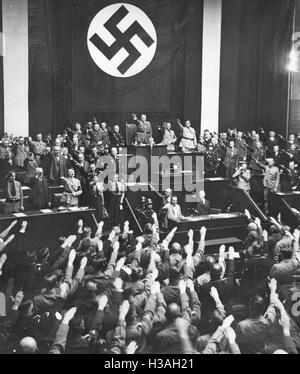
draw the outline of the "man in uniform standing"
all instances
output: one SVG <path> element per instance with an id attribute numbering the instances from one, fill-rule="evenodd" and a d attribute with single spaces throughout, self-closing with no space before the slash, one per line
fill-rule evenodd
<path id="1" fill-rule="evenodd" d="M 265 171 L 264 182 L 264 191 L 265 209 L 267 214 L 269 210 L 269 196 L 271 192 L 277 192 L 279 188 L 280 177 L 280 173 L 279 169 L 274 163 L 274 159 L 272 158 L 268 158 L 267 161 L 268 165 L 264 166 Z"/>
<path id="2" fill-rule="evenodd" d="M 139 120 L 136 115 L 137 114 L 133 114 L 133 119 L 135 122 L 137 126 L 137 132 L 135 138 L 137 145 L 146 144 L 147 146 L 150 142 L 150 138 L 152 138 L 152 127 L 149 121 L 147 121 L 147 116 L 144 114 L 141 115 L 141 119 Z"/>
<path id="3" fill-rule="evenodd" d="M 237 134 L 237 138 L 235 140 L 235 148 L 236 148 L 238 152 L 238 156 L 240 161 L 246 161 L 247 157 L 247 145 L 245 141 L 244 141 L 242 137 L 243 137 L 243 134 L 240 130 Z"/>
<path id="4" fill-rule="evenodd" d="M 36 135 L 36 141 L 32 141 L 31 137 L 30 139 L 29 137 L 29 142 L 30 150 L 34 153 L 36 161 L 39 164 L 37 165 L 41 165 L 41 157 L 44 153 L 46 149 L 46 144 L 42 139 L 42 134 L 40 133 Z"/>
<path id="5" fill-rule="evenodd" d="M 230 179 L 231 180 L 234 173 L 237 167 L 238 163 L 238 151 L 235 147 L 234 141 L 232 139 L 229 143 L 229 148 L 227 148 L 226 154 L 224 162 L 226 170 L 226 178 Z"/>
<path id="6" fill-rule="evenodd" d="M 247 163 L 242 161 L 242 162 L 239 163 L 240 166 L 238 170 L 233 174 L 233 178 L 237 178 L 237 187 L 244 190 L 245 191 L 249 194 L 250 192 L 250 185 L 251 173 L 249 169 L 247 167 Z"/>
<path id="7" fill-rule="evenodd" d="M 146 212 L 145 214 L 146 208 L 146 200 L 145 196 L 141 196 L 138 207 L 135 210 L 135 214 L 140 225 L 142 229 L 143 230 L 146 224 Z"/>
<path id="8" fill-rule="evenodd" d="M 197 142 L 196 133 L 195 129 L 191 127 L 191 123 L 188 119 L 185 123 L 185 126 L 182 125 L 179 119 L 178 118 L 177 122 L 180 127 L 182 131 L 182 138 L 179 145 L 183 153 L 189 153 L 193 152 L 196 148 L 197 146 Z"/>
<path id="9" fill-rule="evenodd" d="M 293 160 L 289 161 L 288 169 L 287 167 L 282 166 L 283 170 L 282 172 L 281 183 L 281 191 L 286 192 L 296 191 L 298 189 L 299 185 L 299 172 L 297 168 L 296 167 L 295 162 L 296 161 Z"/>

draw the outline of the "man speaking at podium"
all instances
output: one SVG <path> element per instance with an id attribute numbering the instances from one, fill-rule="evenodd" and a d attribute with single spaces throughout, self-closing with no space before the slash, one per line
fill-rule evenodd
<path id="1" fill-rule="evenodd" d="M 208 215 L 211 213 L 211 209 L 210 202 L 204 197 L 206 196 L 204 191 L 199 191 L 195 213 L 198 215 Z"/>

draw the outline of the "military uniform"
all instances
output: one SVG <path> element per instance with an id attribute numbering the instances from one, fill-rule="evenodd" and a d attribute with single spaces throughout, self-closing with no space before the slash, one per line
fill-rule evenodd
<path id="1" fill-rule="evenodd" d="M 190 127 L 183 127 L 183 134 L 179 147 L 181 147 L 183 153 L 188 153 L 193 152 L 195 148 L 197 145 L 196 132 L 194 128 Z"/>
<path id="2" fill-rule="evenodd" d="M 79 205 L 79 197 L 82 193 L 82 188 L 79 179 L 75 178 L 68 177 L 63 179 L 64 189 L 63 195 L 62 198 L 62 203 L 67 206 L 71 206 L 76 207 Z"/>
<path id="3" fill-rule="evenodd" d="M 280 178 L 280 172 L 277 166 L 266 166 L 265 169 L 265 174 L 263 184 L 264 182 L 264 191 L 265 207 L 268 212 L 269 204 L 269 196 L 270 192 L 274 192 L 278 190 L 279 186 Z"/>
<path id="4" fill-rule="evenodd" d="M 250 192 L 250 183 L 251 173 L 249 169 L 245 169 L 242 173 L 239 174 L 237 182 L 237 187 L 241 189 L 242 189 L 248 193 Z"/>
<path id="5" fill-rule="evenodd" d="M 117 133 L 113 131 L 113 132 L 110 133 L 110 141 L 111 147 L 122 148 L 125 146 L 125 142 L 123 136 L 119 133 Z"/>
<path id="6" fill-rule="evenodd" d="M 141 120 L 136 120 L 135 122 L 137 126 L 137 132 L 135 138 L 135 142 L 136 140 L 137 144 L 149 144 L 150 139 L 152 136 L 152 127 L 149 121 L 142 122 Z"/>
<path id="7" fill-rule="evenodd" d="M 204 157 L 204 164 L 205 172 L 205 176 L 209 178 L 209 177 L 213 177 L 217 175 L 218 167 L 219 167 L 219 163 L 217 151 L 216 149 L 212 150 L 213 149 L 209 149 L 206 153 Z"/>
<path id="8" fill-rule="evenodd" d="M 247 146 L 245 142 L 241 139 L 236 139 L 235 142 L 235 148 L 237 149 L 239 158 L 239 161 L 242 161 L 246 160 L 247 156 Z"/>
<path id="9" fill-rule="evenodd" d="M 46 143 L 42 141 L 29 141 L 30 148 L 33 153 L 34 153 L 36 161 L 40 166 L 40 160 L 41 156 L 41 154 L 42 156 L 46 149 Z"/>
<path id="10" fill-rule="evenodd" d="M 226 152 L 226 154 L 224 162 L 226 170 L 226 178 L 231 179 L 237 167 L 238 163 L 238 152 L 236 148 L 231 148 L 233 149 L 228 148 Z"/>
<path id="11" fill-rule="evenodd" d="M 288 192 L 297 190 L 299 186 L 299 174 L 298 170 L 295 169 L 291 170 L 287 168 L 284 168 L 282 173 L 281 180 L 281 189 L 284 193 L 284 191 Z"/>
<path id="12" fill-rule="evenodd" d="M 167 145 L 167 151 L 175 151 L 175 145 L 174 145 L 177 140 L 177 138 L 173 130 L 168 130 L 166 129 L 163 136 L 163 140 L 162 140 L 161 144 L 166 145 Z"/>

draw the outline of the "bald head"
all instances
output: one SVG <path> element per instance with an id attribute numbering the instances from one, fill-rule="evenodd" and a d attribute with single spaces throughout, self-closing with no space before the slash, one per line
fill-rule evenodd
<path id="1" fill-rule="evenodd" d="M 289 354 L 287 352 L 281 349 L 278 349 L 274 351 L 273 354 Z"/>
<path id="2" fill-rule="evenodd" d="M 209 256 L 207 256 L 204 262 L 205 267 L 205 271 L 210 271 L 215 263 L 216 262 L 214 258 L 215 257 Z"/>
<path id="3" fill-rule="evenodd" d="M 36 354 L 38 349 L 37 344 L 34 338 L 30 337 L 26 337 L 22 339 L 19 344 L 21 352 L 25 354 Z"/>
<path id="4" fill-rule="evenodd" d="M 257 225 L 253 222 L 252 222 L 250 223 L 249 223 L 247 228 L 249 232 L 254 231 L 258 230 L 257 229 Z"/>
<path id="5" fill-rule="evenodd" d="M 168 307 L 167 314 L 168 320 L 170 321 L 174 320 L 179 317 L 180 317 L 180 313 L 181 311 L 179 305 L 175 303 L 170 303 Z"/>
<path id="6" fill-rule="evenodd" d="M 166 196 L 171 196 L 173 192 L 171 188 L 167 188 L 165 192 Z"/>
<path id="7" fill-rule="evenodd" d="M 174 253 L 180 253 L 181 251 L 181 246 L 180 244 L 176 242 L 177 243 L 173 243 L 171 248 L 172 248 L 171 252 Z"/>

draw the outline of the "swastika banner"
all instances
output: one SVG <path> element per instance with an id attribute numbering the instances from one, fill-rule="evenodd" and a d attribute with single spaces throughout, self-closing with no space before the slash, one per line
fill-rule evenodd
<path id="1" fill-rule="evenodd" d="M 198 95 L 197 99 L 200 106 L 201 68 L 202 12 L 202 0 L 136 0 L 128 2 L 76 0 L 72 2 L 72 15 L 73 19 L 72 36 L 72 112 L 111 112 L 116 113 L 139 112 L 144 111 L 153 113 L 160 112 L 175 116 L 180 113 L 173 113 L 180 108 L 182 113 L 185 109 L 182 105 L 186 105 L 185 95 L 194 94 Z M 188 70 L 193 78 L 188 82 L 185 75 Z"/>

